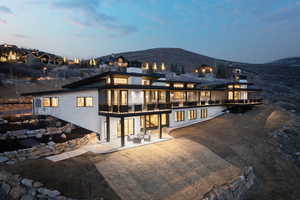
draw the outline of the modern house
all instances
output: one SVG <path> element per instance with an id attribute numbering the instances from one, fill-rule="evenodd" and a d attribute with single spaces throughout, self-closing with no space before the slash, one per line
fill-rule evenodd
<path id="1" fill-rule="evenodd" d="M 171 73 L 153 72 L 149 73 L 146 69 L 138 65 L 133 67 L 129 65 L 117 66 L 113 69 L 110 67 L 103 73 L 63 86 L 62 90 L 46 91 L 23 94 L 33 96 L 33 113 L 37 115 L 50 115 L 74 124 L 97 133 L 102 142 L 118 143 L 122 146 L 134 143 L 146 143 L 156 139 L 163 138 L 170 130 L 186 126 L 211 119 L 220 115 L 229 108 L 233 107 L 254 106 L 262 103 L 258 95 L 259 89 L 253 88 L 251 83 L 246 80 L 234 79 L 217 79 L 210 76 L 208 78 L 195 76 L 191 74 L 175 75 Z"/>

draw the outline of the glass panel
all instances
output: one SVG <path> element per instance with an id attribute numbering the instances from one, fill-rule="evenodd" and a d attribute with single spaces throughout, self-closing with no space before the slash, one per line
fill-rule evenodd
<path id="1" fill-rule="evenodd" d="M 185 97 L 184 92 L 173 92 L 172 95 L 172 100 L 177 101 L 184 101 L 185 99 Z"/>
<path id="2" fill-rule="evenodd" d="M 53 107 L 58 107 L 59 102 L 58 101 L 58 97 L 54 97 L 50 99 L 52 100 L 51 105 Z"/>
<path id="3" fill-rule="evenodd" d="M 128 91 L 121 91 L 121 105 L 128 105 L 127 99 L 128 93 Z"/>
<path id="4" fill-rule="evenodd" d="M 128 84 L 128 79 L 126 78 L 114 78 L 114 84 Z"/>
<path id="5" fill-rule="evenodd" d="M 111 90 L 107 90 L 107 103 L 110 107 L 111 105 Z"/>
<path id="6" fill-rule="evenodd" d="M 175 83 L 174 86 L 176 88 L 183 88 L 184 86 L 184 84 L 179 83 Z"/>
<path id="7" fill-rule="evenodd" d="M 151 115 L 150 117 L 150 121 L 151 127 L 160 125 L 158 123 L 158 115 Z"/>
<path id="8" fill-rule="evenodd" d="M 50 98 L 48 97 L 44 97 L 43 100 L 43 107 L 50 107 L 51 103 L 50 105 Z"/>
<path id="9" fill-rule="evenodd" d="M 160 91 L 159 94 L 159 102 L 164 103 L 166 102 L 166 92 L 164 91 Z"/>
<path id="10" fill-rule="evenodd" d="M 84 107 L 84 97 L 77 97 L 77 107 Z"/>
<path id="11" fill-rule="evenodd" d="M 85 101 L 86 99 L 85 105 L 86 107 L 90 107 L 93 106 L 93 97 L 86 97 Z"/>
<path id="12" fill-rule="evenodd" d="M 194 88 L 194 84 L 187 84 L 187 88 Z"/>
<path id="13" fill-rule="evenodd" d="M 233 93 L 234 92 L 230 91 L 228 93 L 228 100 L 233 100 Z"/>
<path id="14" fill-rule="evenodd" d="M 119 100 L 119 91 L 117 90 L 113 90 L 114 94 L 113 106 L 114 105 L 118 105 L 119 103 L 118 104 Z"/>
<path id="15" fill-rule="evenodd" d="M 162 114 L 161 117 L 162 122 L 160 123 L 163 125 L 167 125 L 167 114 Z"/>

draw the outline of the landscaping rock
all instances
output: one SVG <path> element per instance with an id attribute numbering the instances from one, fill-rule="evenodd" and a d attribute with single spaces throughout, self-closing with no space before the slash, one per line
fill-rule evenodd
<path id="1" fill-rule="evenodd" d="M 44 185 L 40 182 L 37 181 L 33 183 L 33 187 L 36 188 L 42 187 Z"/>
<path id="2" fill-rule="evenodd" d="M 1 186 L 2 191 L 3 190 L 6 195 L 10 192 L 11 188 L 9 184 L 5 183 L 2 183 Z"/>
<path id="3" fill-rule="evenodd" d="M 32 187 L 33 185 L 33 180 L 32 180 L 25 178 L 21 180 L 21 183 L 27 187 Z"/>
<path id="4" fill-rule="evenodd" d="M 51 190 L 44 188 L 39 188 L 38 191 L 40 193 L 43 195 L 51 197 L 55 197 L 60 195 L 60 192 L 56 190 Z"/>
<path id="5" fill-rule="evenodd" d="M 26 189 L 20 185 L 17 185 L 13 187 L 9 194 L 13 199 L 18 199 L 22 197 L 22 196 L 26 194 Z"/>
<path id="6" fill-rule="evenodd" d="M 9 160 L 7 157 L 1 156 L 0 157 L 0 163 L 1 163 L 5 162 Z"/>
<path id="7" fill-rule="evenodd" d="M 22 196 L 21 200 L 34 200 L 37 199 L 33 196 L 29 194 L 25 194 L 27 195 Z"/>

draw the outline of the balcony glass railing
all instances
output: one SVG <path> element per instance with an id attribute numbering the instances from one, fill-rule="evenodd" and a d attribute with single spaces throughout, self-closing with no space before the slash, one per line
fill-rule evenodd
<path id="1" fill-rule="evenodd" d="M 197 107 L 196 106 L 218 105 L 239 104 L 248 105 L 259 104 L 263 103 L 263 99 L 250 99 L 246 100 L 217 100 L 201 101 L 179 102 L 171 102 L 170 104 L 166 103 L 153 104 L 149 104 L 141 105 L 143 104 L 127 105 L 115 105 L 111 106 L 107 105 L 99 105 L 99 111 L 106 112 L 126 113 L 131 112 L 144 112 L 164 110 L 168 110 L 172 108 Z"/>

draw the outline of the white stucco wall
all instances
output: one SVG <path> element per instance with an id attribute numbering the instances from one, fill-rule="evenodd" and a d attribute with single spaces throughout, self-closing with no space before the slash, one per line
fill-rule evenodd
<path id="1" fill-rule="evenodd" d="M 104 126 L 105 118 L 98 115 L 98 89 L 93 89 L 89 90 L 66 93 L 60 93 L 48 95 L 44 95 L 39 97 L 34 98 L 40 98 L 42 103 L 42 97 L 59 97 L 59 107 L 43 107 L 42 105 L 38 108 L 35 107 L 35 114 L 40 115 L 50 115 L 55 117 L 72 123 L 80 127 L 90 130 L 94 132 L 100 133 L 104 130 Z M 76 107 L 76 97 L 93 97 L 93 107 Z"/>
<path id="2" fill-rule="evenodd" d="M 169 126 L 170 130 L 173 129 L 188 126 L 193 124 L 211 119 L 220 115 L 224 113 L 222 112 L 227 108 L 223 106 L 208 106 L 208 107 L 204 107 L 185 109 L 178 109 L 171 111 L 173 112 L 169 114 Z M 175 119 L 175 112 L 178 111 L 185 111 L 185 119 L 184 121 L 176 122 Z M 188 116 L 189 114 L 189 110 L 197 110 L 197 118 L 194 120 L 190 120 Z M 207 118 L 201 118 L 201 109 L 205 109 L 206 108 L 208 109 L 208 114 Z"/>

